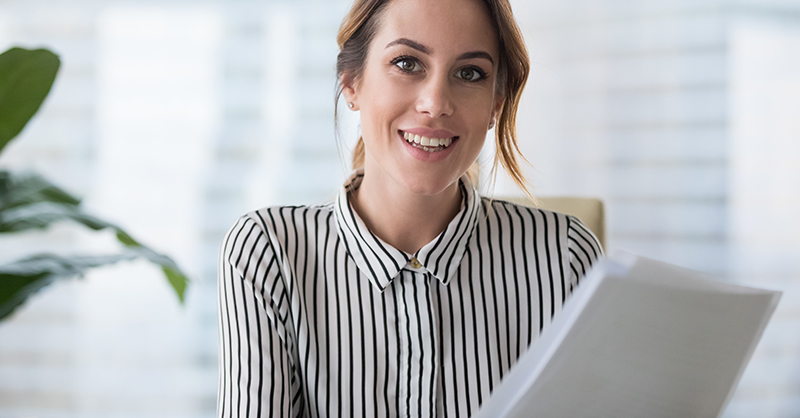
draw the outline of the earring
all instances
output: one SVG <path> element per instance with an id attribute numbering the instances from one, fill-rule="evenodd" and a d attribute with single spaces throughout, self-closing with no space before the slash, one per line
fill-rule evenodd
<path id="1" fill-rule="evenodd" d="M 348 102 L 347 104 L 350 109 L 353 109 L 354 107 L 354 103 L 352 102 Z"/>
<path id="2" fill-rule="evenodd" d="M 495 125 L 495 121 L 493 120 L 491 120 L 488 126 L 488 128 L 489 130 L 493 128 Z"/>

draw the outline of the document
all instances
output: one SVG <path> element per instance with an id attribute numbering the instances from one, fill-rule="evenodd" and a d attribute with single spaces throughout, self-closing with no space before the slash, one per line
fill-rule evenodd
<path id="1" fill-rule="evenodd" d="M 724 410 L 781 296 L 780 292 L 740 286 L 711 280 L 703 274 L 641 257 L 621 254 L 600 261 L 586 277 L 551 325 L 540 338 L 517 362 L 477 413 L 478 418 L 567 417 L 617 418 L 622 417 L 718 417 Z"/>

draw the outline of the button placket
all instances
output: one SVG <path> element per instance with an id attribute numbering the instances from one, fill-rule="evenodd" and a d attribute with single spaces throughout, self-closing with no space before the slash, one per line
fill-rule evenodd
<path id="1" fill-rule="evenodd" d="M 398 339 L 399 357 L 398 372 L 400 376 L 408 376 L 410 373 L 410 362 L 409 355 L 411 342 L 408 338 L 408 321 L 406 317 L 408 310 L 407 298 L 403 283 L 406 279 L 407 272 L 403 272 L 399 278 L 401 282 L 397 293 L 398 297 L 397 303 L 400 308 L 398 314 Z M 409 416 L 409 411 L 405 408 L 406 404 L 405 400 L 409 395 L 410 388 L 407 385 L 409 380 L 401 378 L 397 389 L 399 402 L 398 417 L 404 417 Z"/>

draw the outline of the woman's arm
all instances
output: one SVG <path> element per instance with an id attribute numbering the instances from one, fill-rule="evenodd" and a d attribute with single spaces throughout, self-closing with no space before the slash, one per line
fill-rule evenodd
<path id="1" fill-rule="evenodd" d="M 602 247 L 594 234 L 577 218 L 573 216 L 568 216 L 568 243 L 570 266 L 570 279 L 571 289 L 578 285 L 580 281 L 586 274 L 590 268 L 598 259 L 604 255 Z"/>
<path id="2" fill-rule="evenodd" d="M 285 326 L 288 316 L 288 303 L 277 258 L 267 236 L 258 224 L 250 218 L 243 217 L 233 226 L 226 236 L 222 246 L 218 278 L 220 347 L 219 358 L 219 376 L 217 416 L 221 418 L 270 417 L 289 417 L 299 415 L 303 407 L 303 396 L 294 396 L 299 390 L 299 378 L 292 379 L 294 369 L 290 346 L 292 339 Z"/>

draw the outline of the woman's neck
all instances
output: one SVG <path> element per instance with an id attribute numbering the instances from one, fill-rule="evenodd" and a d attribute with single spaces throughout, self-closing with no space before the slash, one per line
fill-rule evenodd
<path id="1" fill-rule="evenodd" d="M 435 195 L 422 195 L 414 193 L 391 180 L 385 181 L 365 175 L 359 188 L 350 194 L 350 203 L 370 230 L 377 236 L 392 246 L 409 254 L 413 254 L 440 234 L 460 210 L 461 196 L 458 182 L 453 183 L 443 191 Z"/>

